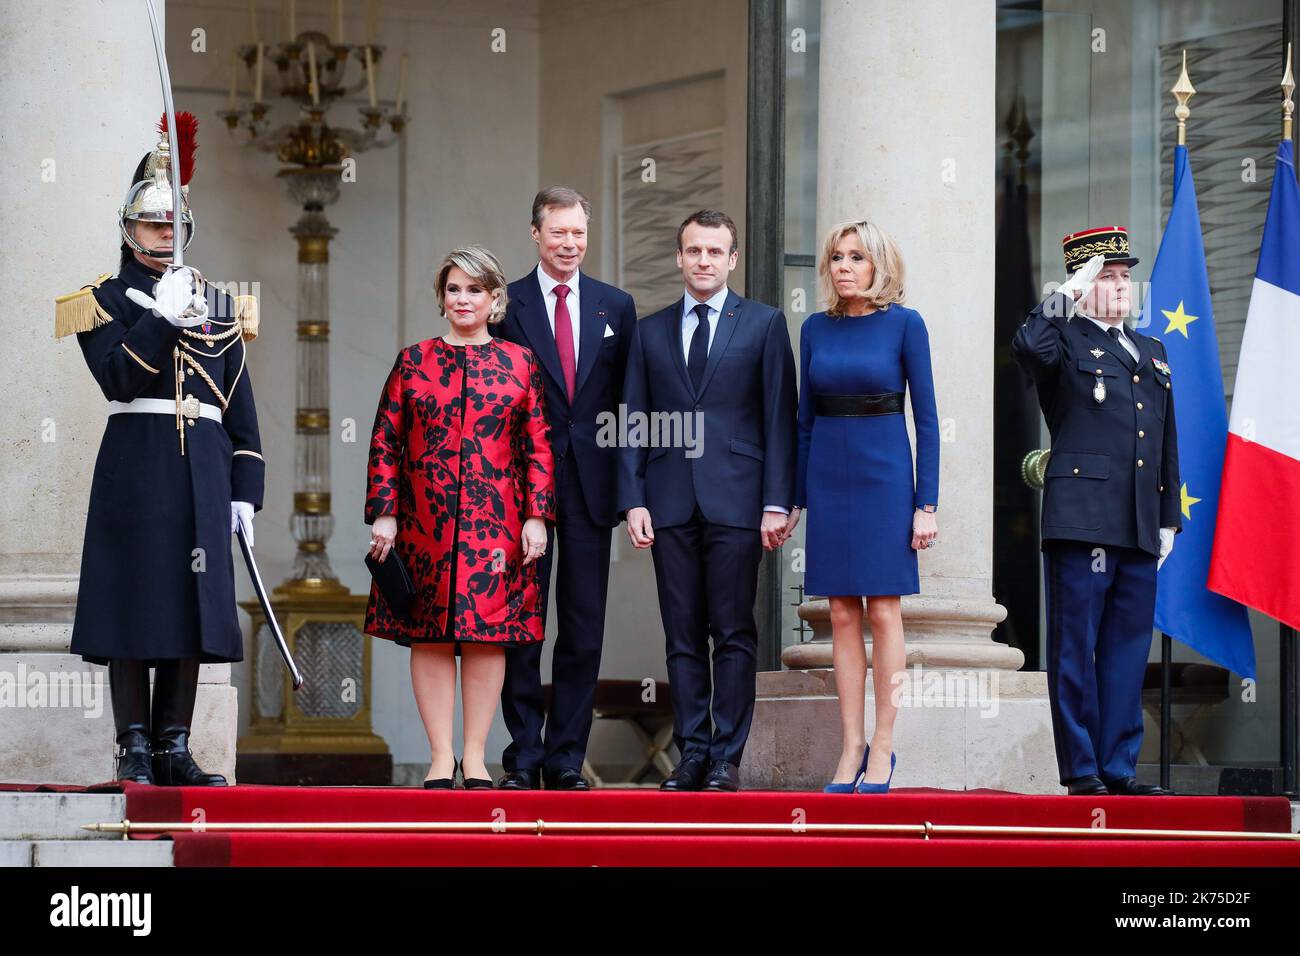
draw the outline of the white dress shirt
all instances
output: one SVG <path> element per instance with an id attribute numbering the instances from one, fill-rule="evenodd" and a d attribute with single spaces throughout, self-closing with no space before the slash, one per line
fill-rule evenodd
<path id="1" fill-rule="evenodd" d="M 690 345 L 700 321 L 694 309 L 700 304 L 707 304 L 709 309 L 709 348 L 711 348 L 718 329 L 718 318 L 730 291 L 725 285 L 704 303 L 694 297 L 690 291 L 686 290 L 683 300 L 682 335 L 683 354 L 689 359 Z"/>
<path id="2" fill-rule="evenodd" d="M 1115 326 L 1089 316 L 1085 316 L 1106 334 L 1109 335 L 1108 329 L 1113 328 L 1119 328 L 1120 332 L 1119 341 L 1134 360 L 1134 361 L 1140 361 L 1140 354 L 1136 346 L 1132 341 L 1127 332 L 1122 322 L 1117 326 Z"/>
<path id="3" fill-rule="evenodd" d="M 725 285 L 705 302 L 701 302 L 687 288 L 683 300 L 682 329 L 682 343 L 683 353 L 689 363 L 690 346 L 699 325 L 699 318 L 695 310 L 699 304 L 707 304 L 709 321 L 709 341 L 708 345 L 710 350 L 717 334 L 722 307 L 731 291 Z M 763 511 L 789 515 L 788 508 L 776 505 L 766 505 Z"/>
<path id="4" fill-rule="evenodd" d="M 536 271 L 553 336 L 555 331 L 555 316 L 558 299 L 554 289 L 561 284 L 567 285 L 569 291 L 565 301 L 568 310 L 572 328 L 575 368 L 578 360 L 580 341 L 580 308 L 579 293 L 580 275 L 576 270 L 571 278 L 562 283 L 551 277 L 539 263 Z"/>

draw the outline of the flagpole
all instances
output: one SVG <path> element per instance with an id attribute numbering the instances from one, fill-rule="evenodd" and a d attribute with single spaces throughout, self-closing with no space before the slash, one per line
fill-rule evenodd
<path id="1" fill-rule="evenodd" d="M 1171 790 L 1171 729 L 1172 725 L 1171 702 L 1171 674 L 1172 640 L 1168 634 L 1161 632 L 1161 720 L 1160 747 L 1160 788 L 1167 790 Z"/>
<path id="2" fill-rule="evenodd" d="M 1300 786 L 1297 781 L 1297 764 L 1300 760 L 1300 749 L 1297 742 L 1300 717 L 1297 657 L 1297 631 L 1285 623 L 1279 622 L 1279 678 L 1281 685 L 1280 739 L 1282 780 L 1282 794 L 1294 799 L 1300 794 Z M 1285 8 L 1286 61 L 1281 85 L 1284 95 L 1282 107 L 1283 121 L 1282 139 L 1293 139 L 1294 133 L 1293 121 L 1294 105 L 1292 97 L 1295 87 L 1292 65 L 1292 36 L 1300 30 L 1300 3 L 1290 0 Z"/>
<path id="3" fill-rule="evenodd" d="M 1171 690 L 1172 638 L 1162 630 L 1161 635 L 1161 680 L 1160 701 L 1161 723 L 1160 746 L 1160 786 L 1168 791 L 1171 787 L 1172 698 Z M 1189 100 L 1196 92 L 1187 73 L 1187 56 L 1184 48 L 1180 75 L 1175 84 L 1169 91 L 1176 99 L 1175 115 L 1178 121 L 1178 145 L 1186 147 L 1186 121 L 1190 115 Z"/>

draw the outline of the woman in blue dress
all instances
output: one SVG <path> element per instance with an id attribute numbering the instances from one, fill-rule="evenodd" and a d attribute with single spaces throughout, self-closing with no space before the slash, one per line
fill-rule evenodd
<path id="1" fill-rule="evenodd" d="M 801 507 L 807 510 L 805 592 L 829 597 L 833 639 L 833 661 L 842 722 L 842 753 L 829 792 L 887 793 L 894 765 L 893 732 L 898 707 L 893 699 L 894 677 L 905 669 L 905 651 L 900 596 L 919 592 L 917 550 L 931 546 L 937 537 L 939 434 L 927 329 L 919 313 L 902 305 L 904 267 L 896 244 L 872 223 L 848 221 L 833 228 L 824 242 L 818 270 L 828 310 L 809 316 L 802 326 L 798 466 L 795 508 L 786 531 L 792 530 Z M 868 747 L 864 726 L 865 681 L 868 664 L 862 626 L 864 596 L 871 633 L 876 724 Z M 914 483 L 912 450 L 903 412 L 904 390 L 910 391 L 917 446 Z"/>

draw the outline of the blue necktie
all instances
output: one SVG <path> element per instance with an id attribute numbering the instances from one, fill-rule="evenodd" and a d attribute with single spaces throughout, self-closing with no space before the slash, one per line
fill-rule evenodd
<path id="1" fill-rule="evenodd" d="M 690 377 L 695 391 L 699 392 L 703 378 L 707 360 L 709 337 L 710 337 L 709 310 L 707 303 L 699 303 L 693 310 L 698 317 L 698 324 L 690 344 L 687 364 Z"/>

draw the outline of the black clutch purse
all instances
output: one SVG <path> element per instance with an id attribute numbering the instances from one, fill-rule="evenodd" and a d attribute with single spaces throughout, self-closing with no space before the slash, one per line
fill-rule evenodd
<path id="1" fill-rule="evenodd" d="M 395 548 L 389 551 L 384 561 L 380 562 L 367 552 L 365 563 L 373 578 L 381 595 L 391 611 L 402 616 L 408 615 L 414 602 L 416 591 L 411 577 Z"/>

